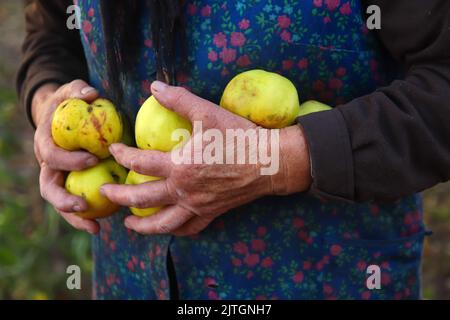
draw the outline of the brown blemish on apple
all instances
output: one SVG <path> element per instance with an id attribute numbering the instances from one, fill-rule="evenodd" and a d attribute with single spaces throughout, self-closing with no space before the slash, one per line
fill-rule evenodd
<path id="1" fill-rule="evenodd" d="M 112 177 L 116 183 L 119 183 L 120 178 L 115 172 L 111 171 L 110 173 Z"/>
<path id="2" fill-rule="evenodd" d="M 95 115 L 91 115 L 91 121 L 96 131 L 98 132 L 99 136 L 99 141 L 103 144 L 107 144 L 107 141 L 103 136 L 101 129 L 102 129 L 102 125 Z"/>
<path id="3" fill-rule="evenodd" d="M 88 113 L 91 113 L 93 110 L 93 108 L 90 104 L 87 108 Z"/>
<path id="4" fill-rule="evenodd" d="M 68 102 L 65 103 L 65 104 L 61 106 L 61 109 L 64 109 L 68 104 Z"/>

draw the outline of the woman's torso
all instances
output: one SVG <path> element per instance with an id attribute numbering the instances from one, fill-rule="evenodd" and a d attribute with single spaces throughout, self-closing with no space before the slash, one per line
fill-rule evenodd
<path id="1" fill-rule="evenodd" d="M 179 297 L 197 299 L 283 298 L 288 299 L 359 298 L 417 298 L 419 294 L 419 265 L 424 231 L 420 197 L 412 195 L 394 203 L 382 204 L 373 203 L 353 204 L 322 200 L 306 194 L 297 194 L 289 196 L 264 198 L 225 214 L 197 236 L 184 238 L 168 236 L 141 236 L 123 228 L 123 216 L 130 213 L 125 211 L 101 222 L 102 230 L 100 236 L 94 239 L 95 276 L 94 291 L 98 298 L 170 298 L 169 286 L 168 251 L 174 268 Z M 225 86 L 233 76 L 245 70 L 258 68 L 281 73 L 296 84 L 301 100 L 316 99 L 334 106 L 369 93 L 378 87 L 390 83 L 395 69 L 372 34 L 366 30 L 359 1 L 326 0 L 294 1 L 285 0 L 221 1 L 198 0 L 185 2 L 186 32 L 189 45 L 189 71 L 177 75 L 178 82 L 198 95 L 217 103 Z M 77 2 L 82 8 L 82 37 L 93 85 L 106 95 L 109 89 L 98 1 L 81 0 Z M 128 108 L 137 112 L 140 105 L 150 94 L 150 85 L 156 75 L 148 19 L 145 13 L 141 16 L 142 34 L 132 35 L 141 38 L 142 47 L 133 78 L 124 87 Z M 366 285 L 368 265 L 378 265 L 381 271 L 381 290 L 369 290 Z"/>

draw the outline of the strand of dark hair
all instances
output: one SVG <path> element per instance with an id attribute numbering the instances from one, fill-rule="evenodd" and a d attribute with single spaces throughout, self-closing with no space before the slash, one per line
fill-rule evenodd
<path id="1" fill-rule="evenodd" d="M 186 59 L 186 48 L 181 11 L 181 5 L 180 0 L 101 0 L 101 12 L 106 51 L 107 75 L 110 87 L 109 94 L 111 99 L 119 106 L 124 109 L 130 108 L 124 101 L 123 85 L 129 80 L 129 71 L 135 65 L 140 46 L 138 34 L 140 30 L 139 19 L 140 14 L 146 4 L 150 14 L 150 25 L 152 33 L 153 48 L 156 61 L 156 79 L 174 85 L 176 84 L 176 62 L 177 38 L 180 42 L 180 57 L 184 63 Z M 132 110 L 124 110 L 128 114 Z"/>

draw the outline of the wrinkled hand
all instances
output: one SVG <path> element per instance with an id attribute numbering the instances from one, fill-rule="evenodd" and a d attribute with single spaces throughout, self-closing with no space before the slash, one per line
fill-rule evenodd
<path id="1" fill-rule="evenodd" d="M 41 194 L 43 198 L 53 205 L 55 209 L 69 224 L 78 229 L 86 231 L 93 234 L 99 232 L 99 226 L 97 222 L 81 218 L 72 213 L 87 210 L 87 203 L 83 198 L 72 195 L 66 191 L 64 186 L 65 180 L 65 176 L 64 171 L 69 171 L 80 170 L 95 165 L 98 160 L 95 156 L 83 151 L 67 151 L 55 145 L 51 133 L 51 128 L 52 116 L 58 105 L 65 100 L 69 98 L 78 98 L 89 102 L 95 100 L 98 96 L 97 91 L 81 80 L 76 80 L 58 88 L 54 84 L 42 86 L 33 97 L 33 111 L 36 128 L 34 139 L 34 152 L 41 168 L 39 181 Z"/>
<path id="2" fill-rule="evenodd" d="M 142 234 L 161 234 L 170 233 L 180 236 L 196 234 L 205 228 L 218 216 L 231 209 L 268 194 L 284 194 L 305 190 L 309 185 L 311 179 L 309 175 L 309 158 L 304 140 L 297 138 L 301 131 L 297 125 L 280 132 L 280 141 L 288 140 L 281 149 L 293 145 L 292 141 L 295 135 L 295 144 L 303 148 L 289 148 L 295 151 L 281 157 L 280 172 L 274 176 L 260 175 L 260 163 L 252 164 L 194 164 L 193 158 L 189 164 L 175 164 L 171 158 L 171 154 L 152 150 L 141 150 L 120 144 L 110 145 L 110 151 L 118 163 L 141 174 L 163 177 L 166 179 L 135 185 L 104 185 L 100 191 L 112 201 L 123 206 L 142 208 L 165 206 L 162 210 L 148 217 L 129 216 L 125 220 L 125 226 Z M 201 121 L 204 130 L 214 128 L 225 134 L 225 129 L 246 129 L 267 130 L 258 127 L 251 122 L 191 93 L 180 87 L 171 87 L 157 81 L 152 84 L 152 93 L 159 102 L 192 122 Z M 192 150 L 192 141 L 196 139 L 195 134 L 183 148 Z M 286 182 L 289 175 L 300 182 L 296 184 Z M 305 168 L 293 168 L 299 161 L 305 163 Z"/>

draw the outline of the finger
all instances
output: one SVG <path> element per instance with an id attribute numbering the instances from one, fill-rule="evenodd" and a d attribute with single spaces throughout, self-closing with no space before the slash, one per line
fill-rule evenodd
<path id="1" fill-rule="evenodd" d="M 56 211 L 71 225 L 76 229 L 85 231 L 91 234 L 96 234 L 100 231 L 100 226 L 98 222 L 94 220 L 92 220 L 84 219 L 80 217 L 73 213 L 65 212 L 58 210 Z"/>
<path id="2" fill-rule="evenodd" d="M 166 153 L 154 150 L 142 150 L 135 148 L 129 147 L 124 144 L 118 143 L 110 145 L 109 149 L 116 161 L 127 168 L 142 174 L 160 177 L 167 177 L 169 176 L 173 166 L 169 153 Z"/>
<path id="3" fill-rule="evenodd" d="M 71 82 L 62 86 L 55 92 L 54 96 L 57 101 L 61 102 L 64 100 L 71 98 L 75 98 L 82 99 L 88 102 L 95 100 L 98 96 L 98 91 L 82 80 L 75 80 Z"/>
<path id="4" fill-rule="evenodd" d="M 126 227 L 139 233 L 144 234 L 169 234 L 180 227 L 194 216 L 195 214 L 184 208 L 179 206 L 171 206 L 162 209 L 156 213 L 148 217 L 142 218 L 135 216 L 130 216 L 126 218 L 124 222 Z"/>
<path id="5" fill-rule="evenodd" d="M 212 123 L 216 124 L 216 114 L 220 112 L 221 109 L 209 101 L 201 98 L 193 94 L 184 88 L 180 87 L 171 86 L 159 81 L 154 81 L 151 86 L 151 90 L 156 99 L 165 107 L 174 111 L 192 122 L 195 121 L 201 121 L 206 126 L 212 126 Z"/>
<path id="6" fill-rule="evenodd" d="M 179 228 L 172 232 L 173 235 L 178 236 L 190 236 L 195 235 L 199 233 L 207 227 L 213 220 L 214 219 L 210 217 L 196 216 L 192 218 Z"/>
<path id="7" fill-rule="evenodd" d="M 56 171 L 51 169 L 45 164 L 43 164 L 40 174 L 40 188 L 42 197 L 54 206 L 58 210 L 66 212 L 81 212 L 87 210 L 88 206 L 86 202 L 83 198 L 73 195 L 67 192 L 63 187 L 65 178 L 63 173 L 60 171 Z"/>
<path id="8" fill-rule="evenodd" d="M 36 141 L 37 145 L 38 153 L 43 162 L 45 162 L 50 168 L 54 170 L 71 171 L 78 171 L 93 166 L 98 163 L 98 159 L 93 155 L 87 152 L 83 151 L 71 151 L 65 150 L 56 146 L 51 136 L 39 136 Z"/>
<path id="9" fill-rule="evenodd" d="M 156 180 L 136 185 L 104 184 L 99 191 L 111 201 L 122 206 L 141 208 L 148 208 L 166 205 L 175 203 L 175 199 L 170 194 L 167 187 L 166 180 Z"/>

